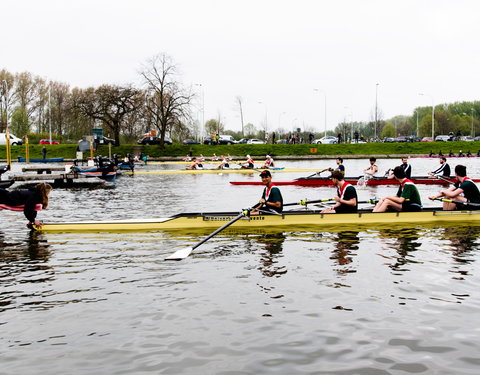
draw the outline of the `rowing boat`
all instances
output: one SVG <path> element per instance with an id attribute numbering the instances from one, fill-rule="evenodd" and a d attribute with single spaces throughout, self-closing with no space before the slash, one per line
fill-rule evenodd
<path id="1" fill-rule="evenodd" d="M 426 209 L 420 212 L 396 212 L 374 213 L 369 210 L 361 210 L 357 213 L 343 214 L 323 214 L 318 210 L 309 210 L 287 211 L 280 215 L 257 215 L 245 216 L 233 224 L 232 228 L 250 228 L 285 227 L 298 229 L 303 228 L 312 228 L 318 230 L 326 226 L 365 225 L 394 225 L 402 223 L 414 224 L 458 223 L 480 222 L 480 210 L 450 211 L 443 211 L 439 209 Z M 215 213 L 185 213 L 165 218 L 138 219 L 100 221 L 89 221 L 46 223 L 41 227 L 36 229 L 48 232 L 90 232 L 123 231 L 177 230 L 189 230 L 202 228 L 215 229 L 237 217 L 239 212 L 217 212 Z"/>
<path id="2" fill-rule="evenodd" d="M 180 170 L 166 170 L 144 171 L 135 171 L 135 175 L 146 174 L 179 174 L 183 175 L 194 174 L 208 174 L 231 173 L 252 174 L 259 173 L 264 169 L 242 169 L 238 168 L 236 169 L 214 169 Z M 285 168 L 281 169 L 269 169 L 270 171 L 275 172 L 313 172 L 318 170 L 316 169 L 290 169 Z M 133 172 L 126 172 L 126 174 L 130 174 Z"/>
<path id="3" fill-rule="evenodd" d="M 327 177 L 306 177 L 304 178 L 300 178 L 288 181 L 273 181 L 274 185 L 278 186 L 283 185 L 312 186 L 333 186 L 332 180 Z M 436 178 L 430 178 L 427 176 L 418 176 L 409 178 L 416 184 L 426 184 L 447 185 L 456 181 L 455 178 L 442 179 Z M 394 184 L 398 185 L 398 181 L 394 179 L 389 179 L 385 177 L 374 177 L 366 180 L 363 180 L 365 185 L 369 186 L 388 185 Z M 230 184 L 237 185 L 263 185 L 262 181 L 230 181 Z M 351 177 L 346 177 L 345 180 L 353 185 L 357 185 L 359 178 Z M 480 179 L 471 179 L 475 182 L 480 182 Z"/>
<path id="4" fill-rule="evenodd" d="M 48 163 L 53 162 L 63 162 L 64 160 L 64 158 L 50 158 L 38 159 L 33 158 L 35 159 L 29 159 L 29 162 L 31 162 Z M 26 158 L 20 157 L 19 155 L 18 160 L 18 162 L 26 162 Z"/>

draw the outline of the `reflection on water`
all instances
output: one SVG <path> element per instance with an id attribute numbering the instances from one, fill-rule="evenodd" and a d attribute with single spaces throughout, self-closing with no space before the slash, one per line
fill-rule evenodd
<path id="1" fill-rule="evenodd" d="M 280 233 L 266 234 L 255 238 L 255 241 L 262 246 L 260 253 L 261 256 L 259 269 L 265 277 L 279 277 L 287 272 L 286 266 L 279 266 L 278 263 L 282 255 L 283 244 L 286 238 L 285 233 L 281 232 Z"/>
<path id="2" fill-rule="evenodd" d="M 333 240 L 335 247 L 332 256 L 329 258 L 334 260 L 341 266 L 345 266 L 352 263 L 352 257 L 355 256 L 355 250 L 358 250 L 358 245 L 360 240 L 358 231 L 342 231 L 335 234 Z M 356 272 L 353 268 L 349 267 L 342 267 L 335 269 L 339 274 L 348 273 Z"/>
<path id="3" fill-rule="evenodd" d="M 388 240 L 390 247 L 396 250 L 398 254 L 394 257 L 396 262 L 388 264 L 395 272 L 402 272 L 409 271 L 409 269 L 405 267 L 406 264 L 414 262 L 415 252 L 420 248 L 421 244 L 419 241 L 420 236 L 418 228 L 406 228 L 396 229 L 384 228 L 379 231 L 379 236 L 381 240 Z"/>
<path id="4" fill-rule="evenodd" d="M 197 248 L 189 258 L 181 262 L 165 262 L 163 258 L 179 248 L 195 244 L 211 232 L 195 228 L 182 232 L 66 233 L 46 234 L 28 233 L 22 213 L 1 212 L 0 241 L 0 333 L 2 373 L 22 375 L 68 373 L 79 375 L 96 373 L 115 374 L 322 374 L 473 374 L 478 372 L 480 340 L 474 323 L 480 313 L 479 226 L 465 225 L 345 227 L 246 231 L 229 228 Z M 218 176 L 137 175 L 133 178 L 119 179 L 115 188 L 102 190 L 53 190 L 50 209 L 40 213 L 42 220 L 71 220 L 166 216 L 179 212 L 234 210 L 245 207 L 262 193 L 259 187 L 232 188 L 227 181 L 239 180 L 238 175 Z M 331 197 L 332 190 L 282 187 L 285 201 L 293 201 L 316 195 Z M 360 199 L 372 197 L 372 190 L 366 189 Z M 347 161 L 348 169 L 354 171 L 354 161 Z M 393 190 L 386 186 L 376 196 Z M 282 175 L 281 180 L 299 177 Z"/>

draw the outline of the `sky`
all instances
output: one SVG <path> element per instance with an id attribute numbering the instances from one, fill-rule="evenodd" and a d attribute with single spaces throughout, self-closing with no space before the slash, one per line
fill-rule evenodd
<path id="1" fill-rule="evenodd" d="M 199 119 L 220 119 L 228 130 L 242 130 L 236 97 L 242 97 L 244 120 L 260 128 L 266 124 L 268 131 L 278 128 L 321 132 L 332 129 L 341 121 L 372 121 L 376 105 L 384 120 L 399 115 L 412 115 L 415 107 L 435 104 L 479 100 L 480 75 L 479 22 L 480 2 L 476 0 L 294 0 L 157 0 L 0 0 L 2 35 L 0 42 L 0 67 L 14 73 L 26 71 L 45 78 L 83 88 L 105 84 L 141 84 L 139 72 L 149 59 L 163 52 L 171 57 L 179 71 L 179 79 L 186 88 L 195 91 L 198 97 L 193 116 Z"/>

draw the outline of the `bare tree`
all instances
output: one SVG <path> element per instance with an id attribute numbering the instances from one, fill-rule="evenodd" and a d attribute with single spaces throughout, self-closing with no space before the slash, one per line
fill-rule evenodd
<path id="1" fill-rule="evenodd" d="M 150 115 L 151 126 L 156 128 L 159 133 L 160 143 L 160 147 L 164 147 L 164 139 L 167 132 L 179 125 L 183 120 L 190 120 L 190 105 L 195 95 L 183 89 L 177 79 L 176 67 L 173 63 L 170 57 L 165 54 L 161 54 L 151 58 L 143 68 L 140 74 L 142 76 L 147 93 L 146 98 L 146 107 Z"/>
<path id="2" fill-rule="evenodd" d="M 96 89 L 90 88 L 82 91 L 78 103 L 79 108 L 83 114 L 91 118 L 102 122 L 102 125 L 112 132 L 114 138 L 117 145 L 120 144 L 120 132 L 124 121 L 127 115 L 137 110 L 142 103 L 143 99 L 138 90 L 131 87 L 124 87 L 109 85 L 102 85 Z"/>

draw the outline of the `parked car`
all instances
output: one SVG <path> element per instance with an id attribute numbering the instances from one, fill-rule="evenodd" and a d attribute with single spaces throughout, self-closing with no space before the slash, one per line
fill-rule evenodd
<path id="1" fill-rule="evenodd" d="M 325 136 L 321 138 L 313 141 L 314 144 L 336 144 L 338 141 L 337 137 L 331 136 Z"/>
<path id="2" fill-rule="evenodd" d="M 462 141 L 472 141 L 475 139 L 470 136 L 461 136 L 459 140 Z"/>
<path id="3" fill-rule="evenodd" d="M 251 144 L 265 144 L 265 142 L 259 139 L 248 139 L 250 140 L 246 143 Z"/>
<path id="4" fill-rule="evenodd" d="M 395 142 L 394 138 L 389 137 L 385 137 L 383 140 L 384 143 L 391 143 Z"/>
<path id="5" fill-rule="evenodd" d="M 289 142 L 285 139 L 280 139 L 275 142 L 278 144 L 286 144 Z"/>
<path id="6" fill-rule="evenodd" d="M 212 145 L 213 143 L 211 137 L 205 137 L 203 141 L 203 144 L 206 145 Z"/>
<path id="7" fill-rule="evenodd" d="M 480 136 L 476 136 L 474 139 L 474 141 L 480 141 Z"/>
<path id="8" fill-rule="evenodd" d="M 114 139 L 106 137 L 102 135 L 96 135 L 94 139 L 94 143 L 95 143 L 98 145 L 106 145 L 110 144 L 112 145 L 116 145 L 116 141 Z"/>
<path id="9" fill-rule="evenodd" d="M 10 145 L 21 145 L 23 144 L 23 140 L 17 137 L 11 133 L 9 133 Z M 0 145 L 6 145 L 6 134 L 4 133 L 0 133 Z"/>
<path id="10" fill-rule="evenodd" d="M 41 139 L 39 142 L 39 144 L 59 144 L 59 142 L 52 140 L 50 143 L 50 139 Z"/>
<path id="11" fill-rule="evenodd" d="M 247 144 L 250 139 L 251 138 L 243 138 L 241 139 L 236 143 L 241 144 Z"/>
<path id="12" fill-rule="evenodd" d="M 446 142 L 451 140 L 451 137 L 448 135 L 439 135 L 435 137 L 435 141 L 442 141 Z"/>
<path id="13" fill-rule="evenodd" d="M 394 142 L 399 143 L 409 142 L 409 139 L 407 137 L 403 136 L 399 136 L 395 138 L 394 137 Z"/>
<path id="14" fill-rule="evenodd" d="M 432 142 L 435 140 L 431 137 L 423 137 L 421 140 L 421 142 Z"/>
<path id="15" fill-rule="evenodd" d="M 231 145 L 237 143 L 237 141 L 232 137 L 234 136 L 228 135 L 219 135 L 218 142 L 218 144 L 229 145 Z"/>
<path id="16" fill-rule="evenodd" d="M 187 139 L 183 141 L 182 140 L 182 144 L 189 145 L 196 145 L 201 143 L 197 141 L 192 139 Z"/>
<path id="17" fill-rule="evenodd" d="M 150 137 L 145 137 L 137 141 L 138 144 L 147 145 L 156 145 L 160 144 L 160 138 L 155 136 L 148 136 Z M 172 141 L 170 138 L 166 137 L 165 136 L 164 143 L 164 144 L 168 145 L 172 145 Z"/>

